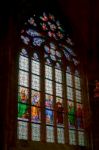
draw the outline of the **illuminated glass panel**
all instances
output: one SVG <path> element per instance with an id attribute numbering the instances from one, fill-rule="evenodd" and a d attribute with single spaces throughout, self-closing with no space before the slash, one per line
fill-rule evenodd
<path id="1" fill-rule="evenodd" d="M 63 104 L 63 100 L 61 98 L 57 97 L 56 100 L 56 109 L 55 107 L 56 113 L 56 119 L 57 125 L 62 125 L 63 126 L 64 115 L 63 110 L 64 110 L 63 106 L 62 102 Z"/>
<path id="2" fill-rule="evenodd" d="M 45 77 L 52 80 L 52 67 L 45 65 Z"/>
<path id="3" fill-rule="evenodd" d="M 53 108 L 53 96 L 51 95 L 46 94 L 45 99 L 45 107 L 51 109 Z"/>
<path id="4" fill-rule="evenodd" d="M 53 115 L 54 117 L 53 112 L 51 109 L 47 109 L 47 107 L 45 111 L 46 117 L 46 123 L 49 124 L 53 124 Z"/>
<path id="5" fill-rule="evenodd" d="M 41 109 L 37 106 L 31 106 L 31 120 L 36 123 L 40 122 L 41 120 Z"/>
<path id="6" fill-rule="evenodd" d="M 52 82 L 52 81 L 45 79 L 45 89 L 46 93 L 51 94 L 53 93 Z"/>
<path id="7" fill-rule="evenodd" d="M 80 80 L 80 78 L 75 76 L 75 88 L 77 89 L 81 89 Z"/>
<path id="8" fill-rule="evenodd" d="M 26 57 L 28 56 L 27 53 L 26 49 L 23 48 L 20 53 L 20 55 L 22 55 Z"/>
<path id="9" fill-rule="evenodd" d="M 76 112 L 77 120 L 77 126 L 79 129 L 83 129 L 83 109 L 82 104 L 78 104 L 77 102 L 77 114 Z"/>
<path id="10" fill-rule="evenodd" d="M 41 46 L 41 45 L 45 40 L 39 37 L 35 38 L 37 37 L 33 38 L 33 45 L 36 46 Z"/>
<path id="11" fill-rule="evenodd" d="M 18 121 L 18 131 L 17 129 L 18 135 L 18 139 L 22 139 L 27 140 L 28 138 L 28 123 L 26 122 Z"/>
<path id="12" fill-rule="evenodd" d="M 19 86 L 18 92 L 19 90 L 18 95 L 18 102 L 25 103 L 29 102 L 28 101 L 28 98 L 29 90 L 26 88 Z"/>
<path id="13" fill-rule="evenodd" d="M 39 61 L 38 54 L 37 53 L 33 53 L 33 57 L 32 57 L 34 60 Z"/>
<path id="14" fill-rule="evenodd" d="M 62 128 L 57 128 L 57 137 L 58 143 L 64 143 L 64 129 Z"/>
<path id="15" fill-rule="evenodd" d="M 54 141 L 54 128 L 51 126 L 46 126 L 46 141 L 49 142 L 53 143 Z"/>
<path id="16" fill-rule="evenodd" d="M 56 96 L 58 96 L 62 97 L 62 84 L 56 83 Z"/>
<path id="17" fill-rule="evenodd" d="M 23 103 L 18 103 L 18 119 L 24 120 L 28 120 L 28 116 L 29 118 L 28 113 L 28 105 Z"/>
<path id="18" fill-rule="evenodd" d="M 67 87 L 67 99 L 72 100 L 73 100 L 73 89 L 69 87 Z"/>
<path id="19" fill-rule="evenodd" d="M 28 71 L 29 69 L 29 62 L 28 58 L 20 55 L 19 60 L 19 68 L 23 70 Z"/>
<path id="20" fill-rule="evenodd" d="M 28 79 L 29 74 L 27 72 L 19 70 L 19 85 L 23 86 L 28 87 L 29 80 Z"/>
<path id="21" fill-rule="evenodd" d="M 75 91 L 76 93 L 76 100 L 77 102 L 81 102 L 81 91 L 77 90 Z"/>
<path id="22" fill-rule="evenodd" d="M 40 77 L 35 75 L 32 75 L 32 89 L 39 90 L 40 90 Z"/>
<path id="23" fill-rule="evenodd" d="M 35 141 L 40 141 L 40 125 L 38 124 L 32 124 L 32 140 Z"/>
<path id="24" fill-rule="evenodd" d="M 69 127 L 70 128 L 75 128 L 75 114 L 74 103 L 70 101 L 68 101 L 68 121 L 69 125 L 68 123 Z"/>
<path id="25" fill-rule="evenodd" d="M 74 130 L 69 130 L 69 144 L 76 145 L 76 131 Z"/>
<path id="26" fill-rule="evenodd" d="M 73 85 L 72 79 L 72 75 L 68 73 L 66 73 L 66 81 L 67 85 L 72 87 Z"/>
<path id="27" fill-rule="evenodd" d="M 58 82 L 62 83 L 62 71 L 61 70 L 55 69 L 55 78 L 56 82 Z"/>
<path id="28" fill-rule="evenodd" d="M 40 63 L 36 61 L 32 60 L 32 73 L 39 75 L 40 75 Z"/>
<path id="29" fill-rule="evenodd" d="M 32 90 L 31 93 L 31 104 L 36 106 L 40 106 L 40 92 Z"/>
<path id="30" fill-rule="evenodd" d="M 78 131 L 78 144 L 81 146 L 85 146 L 85 143 L 84 132 Z"/>

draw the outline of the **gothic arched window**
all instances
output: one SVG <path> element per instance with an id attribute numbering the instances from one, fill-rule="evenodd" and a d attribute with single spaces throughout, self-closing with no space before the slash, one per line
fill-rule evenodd
<path id="1" fill-rule="evenodd" d="M 85 137 L 83 111 L 82 81 L 81 76 L 80 64 L 76 55 L 73 50 L 73 44 L 70 38 L 66 35 L 65 31 L 62 27 L 61 24 L 53 15 L 44 13 L 40 17 L 35 15 L 28 20 L 25 24 L 23 29 L 21 31 L 21 40 L 19 57 L 18 88 L 18 105 L 17 128 L 17 133 L 18 139 L 28 140 L 35 141 L 42 141 L 54 143 L 63 143 L 63 144 L 67 143 L 75 145 L 85 146 Z"/>

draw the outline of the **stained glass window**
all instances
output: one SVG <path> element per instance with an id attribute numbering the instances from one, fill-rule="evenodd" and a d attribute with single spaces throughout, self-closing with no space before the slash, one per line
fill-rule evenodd
<path id="1" fill-rule="evenodd" d="M 57 18 L 50 14 L 44 12 L 41 16 L 36 16 L 35 14 L 31 17 L 25 23 L 23 28 L 21 31 L 20 39 L 22 44 L 20 47 L 21 51 L 19 55 L 18 74 L 18 99 L 17 97 L 18 102 L 17 127 L 17 131 L 18 139 L 37 141 L 42 141 L 44 142 L 65 144 L 85 146 L 85 139 L 84 120 L 83 111 L 84 107 L 83 103 L 82 86 L 82 81 L 80 73 L 81 72 L 78 58 L 73 50 L 74 49 L 74 45 L 71 39 L 62 26 L 61 22 Z"/>

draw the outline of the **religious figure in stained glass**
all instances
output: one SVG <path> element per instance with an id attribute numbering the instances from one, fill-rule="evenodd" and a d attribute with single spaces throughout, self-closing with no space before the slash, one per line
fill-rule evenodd
<path id="1" fill-rule="evenodd" d="M 26 104 L 27 100 L 27 96 L 25 90 L 23 89 L 21 89 L 20 93 L 18 95 L 18 117 L 21 118 L 27 118 L 28 116 L 28 105 Z"/>
<path id="2" fill-rule="evenodd" d="M 76 112 L 77 120 L 77 127 L 82 129 L 83 127 L 83 112 L 82 105 L 81 104 L 77 104 L 77 114 Z"/>
<path id="3" fill-rule="evenodd" d="M 57 118 L 56 116 L 57 122 L 59 124 L 63 124 L 63 111 L 62 100 L 59 98 L 58 97 L 56 104 L 56 114 Z"/>

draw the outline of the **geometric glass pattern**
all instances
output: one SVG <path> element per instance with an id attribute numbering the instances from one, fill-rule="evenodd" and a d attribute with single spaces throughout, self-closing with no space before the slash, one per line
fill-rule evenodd
<path id="1" fill-rule="evenodd" d="M 73 100 L 73 89 L 69 87 L 67 87 L 67 99 L 72 100 Z"/>
<path id="2" fill-rule="evenodd" d="M 58 96 L 62 97 L 62 84 L 56 83 L 56 96 Z"/>
<path id="3" fill-rule="evenodd" d="M 38 124 L 32 124 L 32 140 L 35 141 L 40 141 L 40 125 Z"/>
<path id="4" fill-rule="evenodd" d="M 40 63 L 36 61 L 32 60 L 32 73 L 35 74 L 39 75 L 40 73 Z"/>
<path id="5" fill-rule="evenodd" d="M 85 135 L 84 137 L 84 132 L 80 131 L 78 131 L 78 144 L 81 146 L 85 146 L 85 137 L 84 139 Z"/>
<path id="6" fill-rule="evenodd" d="M 32 89 L 39 90 L 40 88 L 40 77 L 36 75 L 33 74 L 32 77 Z"/>
<path id="7" fill-rule="evenodd" d="M 81 89 L 80 80 L 80 78 L 75 76 L 75 88 L 77 89 Z"/>
<path id="8" fill-rule="evenodd" d="M 21 55 L 20 54 L 19 61 L 19 68 L 23 70 L 28 71 L 29 69 L 29 63 L 28 58 Z"/>
<path id="9" fill-rule="evenodd" d="M 51 67 L 47 65 L 45 65 L 45 76 L 47 79 L 51 79 L 52 81 L 52 67 Z"/>
<path id="10" fill-rule="evenodd" d="M 50 80 L 45 79 L 45 86 L 46 88 L 45 89 L 46 93 L 51 94 L 53 94 L 52 81 Z"/>
<path id="11" fill-rule="evenodd" d="M 76 131 L 74 130 L 69 130 L 69 144 L 74 145 L 76 145 Z"/>
<path id="12" fill-rule="evenodd" d="M 72 75 L 68 73 L 66 73 L 66 81 L 67 85 L 72 87 L 73 86 Z"/>
<path id="13" fill-rule="evenodd" d="M 18 131 L 17 129 L 18 135 L 18 139 L 22 139 L 27 140 L 28 138 L 28 123 L 27 122 L 19 121 L 18 122 Z"/>
<path id="14" fill-rule="evenodd" d="M 76 95 L 76 102 L 81 102 L 81 91 L 77 90 L 75 91 Z"/>
<path id="15" fill-rule="evenodd" d="M 29 75 L 27 72 L 20 70 L 19 71 L 19 85 L 27 87 L 30 85 L 28 85 L 29 83 L 29 79 L 28 81 Z"/>
<path id="16" fill-rule="evenodd" d="M 58 143 L 64 143 L 64 128 L 57 128 L 57 135 Z"/>
<path id="17" fill-rule="evenodd" d="M 55 76 L 56 82 L 60 82 L 61 84 L 62 80 L 62 72 L 60 70 L 56 69 L 55 70 Z"/>
<path id="18" fill-rule="evenodd" d="M 46 126 L 46 141 L 49 142 L 53 143 L 54 141 L 54 128 L 51 126 Z"/>

